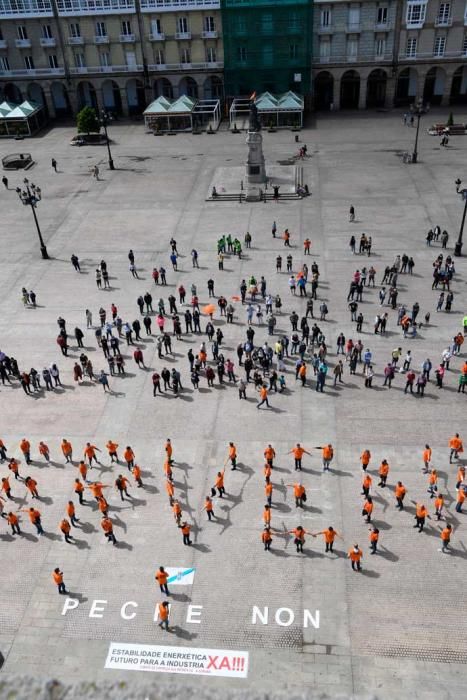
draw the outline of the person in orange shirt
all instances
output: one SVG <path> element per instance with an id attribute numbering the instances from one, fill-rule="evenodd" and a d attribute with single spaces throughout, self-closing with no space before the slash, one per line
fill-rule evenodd
<path id="1" fill-rule="evenodd" d="M 89 462 L 89 466 L 92 470 L 92 465 L 93 459 L 98 465 L 99 461 L 97 459 L 96 455 L 96 451 L 100 451 L 100 449 L 88 442 L 85 447 L 84 452 L 85 457 L 87 457 Z"/>
<path id="2" fill-rule="evenodd" d="M 216 480 L 213 488 L 214 492 L 216 487 L 217 488 L 219 497 L 222 498 L 225 493 L 226 493 L 224 484 L 224 480 L 225 468 L 223 471 L 219 471 L 217 474 Z M 211 494 L 215 496 L 215 493 Z"/>
<path id="3" fill-rule="evenodd" d="M 435 510 L 435 514 L 437 518 L 438 522 L 442 517 L 442 512 L 444 505 L 444 498 L 442 494 L 439 494 L 435 500 L 434 502 Z"/>
<path id="4" fill-rule="evenodd" d="M 141 469 L 136 463 L 132 469 L 132 473 L 138 488 L 143 487 L 143 484 L 141 476 Z"/>
<path id="5" fill-rule="evenodd" d="M 19 473 L 19 463 L 16 459 L 12 458 L 11 458 L 9 462 L 8 469 L 14 474 L 15 480 L 21 479 L 22 478 Z"/>
<path id="6" fill-rule="evenodd" d="M 371 458 L 371 453 L 369 449 L 365 449 L 360 455 L 360 459 L 363 471 L 366 471 L 369 465 Z"/>
<path id="7" fill-rule="evenodd" d="M 356 543 L 348 552 L 348 557 L 351 561 L 352 570 L 362 571 L 361 560 L 363 556 L 362 551 Z"/>
<path id="8" fill-rule="evenodd" d="M 267 479 L 266 477 L 265 489 L 265 493 L 267 504 L 272 507 L 272 502 L 273 486 L 272 481 L 271 483 L 269 476 Z"/>
<path id="9" fill-rule="evenodd" d="M 126 446 L 124 453 L 124 458 L 127 464 L 127 467 L 130 472 L 134 465 L 135 456 L 131 446 Z"/>
<path id="10" fill-rule="evenodd" d="M 301 482 L 292 483 L 285 485 L 289 487 L 293 487 L 294 491 L 295 503 L 296 508 L 303 508 L 303 505 L 306 500 L 306 492 L 305 488 Z"/>
<path id="11" fill-rule="evenodd" d="M 24 483 L 31 494 L 33 499 L 34 498 L 39 498 L 39 495 L 37 489 L 37 483 L 35 480 L 28 476 L 26 478 Z"/>
<path id="12" fill-rule="evenodd" d="M 305 453 L 311 456 L 311 453 L 301 446 L 298 442 L 295 447 L 290 450 L 287 454 L 293 454 L 295 462 L 295 470 L 302 470 L 302 458 Z"/>
<path id="13" fill-rule="evenodd" d="M 275 451 L 271 445 L 272 444 L 268 444 L 267 448 L 264 451 L 264 456 L 267 464 L 272 468 L 273 468 L 273 461 L 276 455 Z"/>
<path id="14" fill-rule="evenodd" d="M 231 470 L 236 470 L 237 458 L 237 450 L 235 445 L 233 442 L 229 442 L 228 460 L 230 460 L 232 467 L 231 465 Z"/>
<path id="15" fill-rule="evenodd" d="M 372 483 L 372 479 L 370 475 L 366 473 L 363 479 L 362 484 L 362 490 L 361 495 L 368 497 Z"/>
<path id="16" fill-rule="evenodd" d="M 15 534 L 21 535 L 21 531 L 19 525 L 19 520 L 16 514 L 12 512 L 9 512 L 7 516 L 7 522 L 11 527 L 13 536 Z"/>
<path id="17" fill-rule="evenodd" d="M 466 495 L 463 487 L 461 486 L 457 491 L 456 505 L 455 508 L 456 512 L 461 513 L 462 513 L 462 510 L 463 504 L 466 498 Z"/>
<path id="18" fill-rule="evenodd" d="M 59 594 L 67 594 L 67 593 L 63 579 L 63 573 L 57 566 L 52 573 L 52 577 L 55 584 L 57 585 Z"/>
<path id="19" fill-rule="evenodd" d="M 445 553 L 449 550 L 450 540 L 453 533 L 453 529 L 451 524 L 447 524 L 445 528 L 441 532 L 442 547 L 440 551 Z"/>
<path id="20" fill-rule="evenodd" d="M 115 536 L 113 532 L 113 525 L 111 519 L 106 516 L 104 516 L 101 521 L 101 528 L 103 529 L 106 539 L 107 537 L 108 542 L 112 542 L 115 547 L 117 543 Z"/>
<path id="21" fill-rule="evenodd" d="M 263 471 L 265 478 L 266 479 L 271 477 L 272 473 L 272 468 L 270 464 L 266 463 L 264 466 Z"/>
<path id="22" fill-rule="evenodd" d="M 132 498 L 128 493 L 129 480 L 122 475 L 120 473 L 115 481 L 115 488 L 119 493 L 122 501 L 125 501 L 123 494 L 125 494 L 128 498 Z"/>
<path id="23" fill-rule="evenodd" d="M 306 365 L 303 361 L 298 370 L 298 375 L 302 384 L 303 388 L 306 384 L 307 369 Z"/>
<path id="24" fill-rule="evenodd" d="M 308 238 L 306 238 L 303 243 L 304 247 L 304 255 L 310 255 L 311 240 Z"/>
<path id="25" fill-rule="evenodd" d="M 180 525 L 182 513 L 182 509 L 180 504 L 178 500 L 175 500 L 173 504 L 172 511 L 173 509 L 174 518 L 178 526 Z"/>
<path id="26" fill-rule="evenodd" d="M 366 522 L 370 524 L 374 506 L 373 502 L 372 497 L 368 495 L 363 505 L 362 511 L 362 515 L 366 517 Z"/>
<path id="27" fill-rule="evenodd" d="M 271 523 L 271 506 L 267 504 L 264 507 L 263 516 L 263 520 L 265 527 L 270 527 Z"/>
<path id="28" fill-rule="evenodd" d="M 48 445 L 44 442 L 41 440 L 38 446 L 39 452 L 44 458 L 45 460 L 49 465 L 50 461 L 50 453 Z"/>
<path id="29" fill-rule="evenodd" d="M 31 448 L 30 443 L 26 438 L 23 438 L 20 443 L 20 449 L 23 454 L 24 457 L 27 465 L 31 464 L 30 449 Z"/>
<path id="30" fill-rule="evenodd" d="M 68 463 L 72 463 L 72 446 L 70 442 L 66 439 L 62 439 L 61 448 L 63 454 L 65 458 L 65 462 Z"/>
<path id="31" fill-rule="evenodd" d="M 103 516 L 107 517 L 109 508 L 108 503 L 103 495 L 97 499 L 98 508 L 102 515 Z"/>
<path id="32" fill-rule="evenodd" d="M 7 458 L 7 449 L 3 440 L 1 438 L 0 441 L 0 463 L 3 463 Z"/>
<path id="33" fill-rule="evenodd" d="M 30 521 L 35 527 L 38 535 L 43 535 L 44 531 L 42 527 L 41 518 L 41 514 L 38 510 L 33 507 L 28 508 L 30 509 L 23 509 L 20 511 L 28 514 Z"/>
<path id="34" fill-rule="evenodd" d="M 430 498 L 434 498 L 437 490 L 438 474 L 436 469 L 432 469 L 430 475 L 429 474 L 428 485 L 429 483 L 428 493 L 430 494 Z"/>
<path id="35" fill-rule="evenodd" d="M 66 509 L 67 514 L 70 519 L 71 524 L 73 527 L 77 527 L 77 522 L 78 524 L 79 520 L 77 517 L 76 519 L 76 514 L 75 507 L 73 501 L 69 500 Z"/>
<path id="36" fill-rule="evenodd" d="M 315 537 L 321 534 L 324 536 L 325 546 L 325 552 L 333 552 L 333 548 L 334 542 L 336 537 L 343 539 L 339 533 L 330 525 L 326 530 L 320 531 L 316 533 L 312 533 L 313 537 Z"/>
<path id="37" fill-rule="evenodd" d="M 272 540 L 271 532 L 269 527 L 265 527 L 261 534 L 261 539 L 264 545 L 264 551 L 270 551 Z"/>
<path id="38" fill-rule="evenodd" d="M 456 489 L 459 489 L 461 485 L 465 480 L 465 468 L 462 464 L 458 469 L 456 480 Z"/>
<path id="39" fill-rule="evenodd" d="M 158 583 L 160 587 L 160 591 L 169 597 L 170 594 L 167 583 L 169 577 L 163 566 L 160 566 L 159 569 L 155 574 L 155 578 Z"/>
<path id="40" fill-rule="evenodd" d="M 172 482 L 167 479 L 166 480 L 165 485 L 167 493 L 169 497 L 169 502 L 170 506 L 173 506 L 174 494 L 174 486 Z"/>
<path id="41" fill-rule="evenodd" d="M 81 460 L 78 465 L 79 472 L 81 477 L 85 483 L 91 483 L 87 480 L 87 476 L 88 468 L 84 461 L 82 460 Z"/>
<path id="42" fill-rule="evenodd" d="M 165 449 L 166 455 L 170 465 L 171 465 L 175 462 L 174 461 L 172 457 L 173 453 L 173 449 L 171 441 L 168 437 L 165 445 Z"/>
<path id="43" fill-rule="evenodd" d="M 377 548 L 379 537 L 379 529 L 375 527 L 371 528 L 370 529 L 370 537 L 369 535 L 370 543 L 370 554 L 373 554 L 372 555 L 377 553 Z"/>
<path id="44" fill-rule="evenodd" d="M 422 472 L 424 473 L 428 473 L 430 468 L 430 464 L 432 456 L 432 451 L 429 445 L 425 443 L 425 449 L 423 450 L 422 457 L 423 462 L 424 466 Z"/>
<path id="45" fill-rule="evenodd" d="M 423 531 L 426 517 L 431 519 L 426 508 L 424 504 L 416 503 L 416 516 L 415 514 L 416 523 L 413 527 L 418 529 L 420 534 Z"/>
<path id="46" fill-rule="evenodd" d="M 89 489 L 94 497 L 96 501 L 103 495 L 102 490 L 102 489 L 107 488 L 110 486 L 101 482 L 93 482 L 90 484 L 91 485 L 84 487 Z"/>
<path id="47" fill-rule="evenodd" d="M 453 456 L 457 461 L 459 453 L 463 453 L 463 443 L 459 436 L 459 433 L 456 433 L 455 436 L 450 439 L 449 444 L 450 450 L 450 454 L 449 463 L 452 463 Z"/>
<path id="48" fill-rule="evenodd" d="M 379 468 L 380 483 L 377 485 L 383 488 L 386 486 L 387 477 L 389 472 L 389 465 L 386 459 L 384 459 L 381 464 Z"/>
<path id="49" fill-rule="evenodd" d="M 164 472 L 167 480 L 171 482 L 173 481 L 173 472 L 170 464 L 168 460 L 167 459 L 164 463 Z"/>
<path id="50" fill-rule="evenodd" d="M 192 544 L 190 537 L 191 526 L 185 521 L 183 522 L 182 522 L 180 526 L 182 534 L 183 540 L 183 544 L 189 546 Z"/>
<path id="51" fill-rule="evenodd" d="M 395 495 L 397 503 L 396 507 L 400 509 L 398 510 L 403 510 L 404 506 L 403 505 L 403 501 L 405 497 L 406 493 L 406 489 L 404 485 L 403 485 L 401 481 L 398 481 L 396 486 L 395 489 Z"/>
<path id="52" fill-rule="evenodd" d="M 11 488 L 8 477 L 2 477 L 1 481 L 2 481 L 1 491 L 3 491 L 8 499 L 11 499 Z"/>
<path id="53" fill-rule="evenodd" d="M 159 621 L 158 626 L 169 632 L 169 621 L 170 609 L 169 604 L 166 600 L 158 604 L 158 613 Z"/>
<path id="54" fill-rule="evenodd" d="M 297 553 L 303 553 L 303 546 L 305 543 L 305 534 L 313 534 L 306 530 L 300 525 L 287 533 L 295 535 L 294 542 L 296 549 Z"/>
<path id="55" fill-rule="evenodd" d="M 333 458 L 334 454 L 332 445 L 329 444 L 324 446 L 317 448 L 322 450 L 322 455 L 323 471 L 330 471 L 330 464 Z"/>
<path id="56" fill-rule="evenodd" d="M 109 439 L 106 445 L 107 450 L 109 455 L 111 459 L 111 463 L 119 461 L 117 452 L 118 446 L 118 444 Z"/>
<path id="57" fill-rule="evenodd" d="M 85 502 L 83 495 L 84 491 L 84 487 L 80 480 L 76 477 L 74 484 L 74 491 L 78 496 L 80 506 L 81 504 L 82 506 Z"/>
<path id="58" fill-rule="evenodd" d="M 205 503 L 203 507 L 203 510 L 205 510 L 209 521 L 214 517 L 215 519 L 215 515 L 213 509 L 213 504 L 212 499 L 210 496 L 206 496 Z"/>
<path id="59" fill-rule="evenodd" d="M 69 521 L 65 518 L 63 519 L 62 519 L 59 525 L 59 528 L 63 535 L 64 535 L 64 539 L 66 543 L 72 543 L 70 534 L 71 528 Z"/>
<path id="60" fill-rule="evenodd" d="M 268 408 L 270 408 L 270 405 L 268 401 L 268 393 L 267 386 L 263 384 L 259 389 L 259 394 L 260 394 L 258 403 L 256 407 L 258 409 L 265 403 Z"/>

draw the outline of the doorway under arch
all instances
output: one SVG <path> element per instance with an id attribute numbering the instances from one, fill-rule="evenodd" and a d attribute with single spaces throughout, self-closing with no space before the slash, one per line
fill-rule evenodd
<path id="1" fill-rule="evenodd" d="M 327 71 L 322 71 L 314 78 L 314 104 L 316 110 L 330 110 L 333 101 L 334 85 L 334 79 L 331 73 Z"/>
<path id="2" fill-rule="evenodd" d="M 367 108 L 377 108 L 385 106 L 386 97 L 387 73 L 382 69 L 374 69 L 369 75 L 367 81 L 367 87 L 366 104 Z"/>
<path id="3" fill-rule="evenodd" d="M 360 92 L 360 77 L 356 70 L 349 70 L 341 77 L 340 102 L 340 109 L 358 109 Z"/>

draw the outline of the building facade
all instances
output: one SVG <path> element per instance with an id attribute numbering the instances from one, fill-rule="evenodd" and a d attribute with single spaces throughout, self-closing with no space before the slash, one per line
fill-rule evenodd
<path id="1" fill-rule="evenodd" d="M 84 105 L 107 109 L 125 115 L 140 112 L 156 96 L 177 97 L 182 94 L 203 98 L 223 96 L 223 51 L 219 0 L 0 0 L 0 96 L 16 103 L 26 98 L 46 104 L 50 117 L 73 114 Z"/>

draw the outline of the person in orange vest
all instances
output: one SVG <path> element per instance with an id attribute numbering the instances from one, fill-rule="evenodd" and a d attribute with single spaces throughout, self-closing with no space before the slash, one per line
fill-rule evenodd
<path id="1" fill-rule="evenodd" d="M 165 446 L 165 450 L 168 462 L 171 466 L 174 462 L 174 461 L 172 457 L 173 453 L 173 449 L 171 441 L 168 437 Z"/>
<path id="2" fill-rule="evenodd" d="M 404 506 L 403 505 L 403 501 L 407 492 L 405 487 L 402 483 L 401 481 L 398 481 L 396 486 L 395 489 L 395 495 L 397 503 L 396 507 L 400 509 L 398 510 L 403 510 Z"/>
<path id="3" fill-rule="evenodd" d="M 103 495 L 102 490 L 105 488 L 109 488 L 109 484 L 104 484 L 101 482 L 93 482 L 90 484 L 91 485 L 84 487 L 90 490 L 92 494 L 96 501 Z"/>
<path id="4" fill-rule="evenodd" d="M 333 458 L 334 454 L 333 448 L 331 444 L 327 444 L 327 445 L 316 448 L 322 450 L 322 457 L 323 471 L 329 471 L 331 462 Z"/>
<path id="5" fill-rule="evenodd" d="M 370 524 L 374 506 L 373 502 L 372 497 L 368 495 L 363 505 L 362 511 L 362 515 L 366 517 L 366 522 Z"/>
<path id="6" fill-rule="evenodd" d="M 209 522 L 212 518 L 216 518 L 213 510 L 213 505 L 212 498 L 208 495 L 207 494 L 203 508 L 206 512 Z"/>
<path id="7" fill-rule="evenodd" d="M 458 469 L 456 480 L 456 489 L 459 489 L 461 485 L 465 480 L 465 473 L 466 471 L 464 466 L 460 465 Z"/>
<path id="8" fill-rule="evenodd" d="M 158 604 L 158 613 L 159 621 L 158 626 L 167 631 L 169 631 L 169 621 L 170 609 L 169 604 L 166 600 Z"/>
<path id="9" fill-rule="evenodd" d="M 132 469 L 132 473 L 138 488 L 143 487 L 143 484 L 141 476 L 141 468 L 136 464 L 135 464 Z"/>
<path id="10" fill-rule="evenodd" d="M 61 448 L 63 454 L 65 458 L 65 462 L 68 463 L 72 463 L 72 446 L 70 442 L 66 439 L 62 439 Z"/>
<path id="11" fill-rule="evenodd" d="M 267 386 L 263 384 L 258 390 L 260 395 L 258 404 L 257 404 L 256 408 L 258 409 L 265 403 L 268 408 L 270 408 L 270 405 L 268 401 L 268 393 Z"/>
<path id="12" fill-rule="evenodd" d="M 101 527 L 104 532 L 105 536 L 109 542 L 112 542 L 114 546 L 118 543 L 113 532 L 113 525 L 111 519 L 106 516 L 104 516 L 101 521 Z"/>
<path id="13" fill-rule="evenodd" d="M 300 443 L 297 443 L 295 447 L 290 450 L 287 454 L 293 454 L 295 462 L 295 470 L 302 470 L 302 458 L 304 454 L 311 455 L 311 453 L 302 447 Z"/>
<path id="14" fill-rule="evenodd" d="M 303 508 L 303 505 L 307 498 L 306 495 L 306 490 L 301 482 L 296 483 L 290 483 L 285 485 L 289 487 L 293 487 L 294 491 L 295 503 L 296 508 Z"/>
<path id="15" fill-rule="evenodd" d="M 432 451 L 429 445 L 430 444 L 425 444 L 425 449 L 423 450 L 422 457 L 423 462 L 424 466 L 422 470 L 423 473 L 428 473 L 430 468 L 430 464 L 432 456 Z"/>
<path id="16" fill-rule="evenodd" d="M 430 498 L 434 498 L 437 490 L 438 474 L 436 469 L 432 469 L 428 480 L 429 487 L 428 488 L 428 493 L 430 494 Z"/>
<path id="17" fill-rule="evenodd" d="M 52 577 L 55 584 L 57 585 L 59 594 L 67 594 L 67 593 L 63 579 L 63 572 L 57 567 L 53 570 L 52 575 Z"/>
<path id="18" fill-rule="evenodd" d="M 108 507 L 109 509 L 108 503 L 103 495 L 97 499 L 98 508 L 103 517 L 108 515 Z"/>
<path id="19" fill-rule="evenodd" d="M 261 540 L 263 543 L 264 547 L 264 551 L 270 551 L 271 543 L 272 543 L 272 539 L 270 527 L 265 527 L 261 534 Z"/>
<path id="20" fill-rule="evenodd" d="M 266 478 L 265 489 L 265 493 L 267 504 L 270 506 L 272 506 L 273 485 L 269 477 Z"/>
<path id="21" fill-rule="evenodd" d="M 169 597 L 170 594 L 167 583 L 168 581 L 168 575 L 163 566 L 160 566 L 158 571 L 155 573 L 155 578 L 158 583 L 160 587 L 160 591 Z"/>
<path id="22" fill-rule="evenodd" d="M 2 480 L 2 484 L 1 491 L 3 491 L 8 499 L 11 499 L 11 488 L 8 477 L 2 477 L 1 482 Z"/>
<path id="23" fill-rule="evenodd" d="M 416 503 L 416 512 L 415 517 L 416 523 L 413 527 L 418 529 L 420 534 L 423 530 L 425 525 L 425 521 L 426 517 L 431 519 L 426 508 L 424 504 Z"/>
<path id="24" fill-rule="evenodd" d="M 288 229 L 289 228 L 286 228 L 283 235 L 284 242 L 284 246 L 289 247 L 290 247 L 290 233 Z"/>
<path id="25" fill-rule="evenodd" d="M 165 486 L 167 493 L 169 497 L 169 502 L 170 506 L 173 506 L 174 497 L 174 493 L 175 491 L 173 483 L 167 479 L 166 478 Z"/>
<path id="26" fill-rule="evenodd" d="M 304 387 L 306 386 L 307 368 L 305 362 L 303 362 L 300 366 L 298 371 L 298 375 L 302 384 L 303 388 Z"/>
<path id="27" fill-rule="evenodd" d="M 356 543 L 348 552 L 348 557 L 351 561 L 352 570 L 362 571 L 361 560 L 363 556 L 362 551 Z"/>
<path id="28" fill-rule="evenodd" d="M 271 506 L 267 504 L 264 507 L 263 516 L 263 520 L 265 527 L 270 527 L 271 523 L 271 514 L 272 516 L 271 510 Z"/>
<path id="29" fill-rule="evenodd" d="M 223 470 L 218 472 L 217 475 L 216 479 L 215 484 L 212 490 L 213 491 L 212 495 L 215 495 L 215 488 L 217 488 L 219 497 L 222 498 L 225 493 L 226 493 L 224 485 L 224 481 L 225 467 Z"/>
<path id="30" fill-rule="evenodd" d="M 44 458 L 47 463 L 50 463 L 50 453 L 48 445 L 43 441 L 40 441 L 39 445 L 38 446 L 39 452 Z"/>
<path id="31" fill-rule="evenodd" d="M 43 535 L 44 531 L 42 527 L 41 518 L 41 514 L 38 510 L 33 507 L 28 508 L 30 509 L 23 509 L 20 511 L 28 514 L 30 521 L 35 527 L 38 535 Z"/>
<path id="32" fill-rule="evenodd" d="M 303 553 L 303 547 L 305 543 L 305 534 L 309 534 L 312 535 L 312 533 L 306 530 L 300 525 L 287 533 L 295 535 L 294 542 L 296 549 L 297 553 Z"/>
<path id="33" fill-rule="evenodd" d="M 360 455 L 360 459 L 363 471 L 366 471 L 369 465 L 371 458 L 371 453 L 369 449 L 365 449 Z"/>
<path id="34" fill-rule="evenodd" d="M 72 543 L 70 534 L 71 528 L 69 521 L 65 518 L 63 519 L 62 519 L 59 525 L 59 528 L 63 535 L 64 535 L 64 539 L 66 543 Z"/>
<path id="35" fill-rule="evenodd" d="M 73 501 L 69 500 L 67 504 L 66 510 L 67 514 L 70 519 L 71 524 L 73 527 L 77 527 L 77 522 L 78 524 L 79 520 L 77 517 L 76 519 L 76 514 L 75 507 Z"/>
<path id="36" fill-rule="evenodd" d="M 451 524 L 447 524 L 445 528 L 442 530 L 440 535 L 442 543 L 442 547 L 440 551 L 444 553 L 448 552 L 450 543 L 450 539 L 453 533 L 453 529 Z"/>
<path id="37" fill-rule="evenodd" d="M 20 447 L 21 451 L 22 452 L 25 459 L 27 465 L 31 464 L 32 461 L 30 456 L 30 452 L 31 446 L 29 441 L 25 438 L 23 438 L 20 443 Z"/>
<path id="38" fill-rule="evenodd" d="M 8 469 L 14 474 L 15 481 L 22 478 L 19 473 L 19 463 L 16 459 L 12 458 L 11 458 L 8 465 Z"/>
<path id="39" fill-rule="evenodd" d="M 303 243 L 304 247 L 304 255 L 310 255 L 311 240 L 308 238 L 306 238 Z"/>
<path id="40" fill-rule="evenodd" d="M 192 544 L 190 537 L 191 526 L 185 521 L 184 520 L 179 527 L 181 528 L 183 539 L 183 544 L 189 546 Z"/>
<path id="41" fill-rule="evenodd" d="M 88 468 L 84 461 L 82 460 L 81 460 L 78 465 L 78 469 L 81 477 L 85 483 L 91 483 L 87 480 L 87 476 Z"/>
<path id="42" fill-rule="evenodd" d="M 33 499 L 34 498 L 39 498 L 39 495 L 37 489 L 37 481 L 28 476 L 26 478 L 24 482 L 27 488 L 31 494 Z"/>
<path id="43" fill-rule="evenodd" d="M 237 450 L 235 445 L 233 442 L 229 442 L 228 458 L 226 459 L 230 460 L 231 464 L 231 470 L 236 470 L 237 458 Z"/>
<path id="44" fill-rule="evenodd" d="M 96 455 L 96 451 L 100 451 L 101 450 L 94 445 L 93 445 L 89 442 L 87 442 L 85 447 L 84 452 L 85 457 L 87 457 L 89 462 L 89 466 L 92 470 L 93 466 L 92 465 L 93 460 L 98 464 L 99 462 Z"/>
<path id="45" fill-rule="evenodd" d="M 182 513 L 182 509 L 180 504 L 178 500 L 175 500 L 172 507 L 173 512 L 175 521 L 178 527 L 180 524 Z"/>
<path id="46" fill-rule="evenodd" d="M 80 506 L 81 504 L 82 506 L 85 502 L 83 495 L 84 491 L 84 486 L 78 478 L 76 478 L 74 482 L 74 491 L 78 496 Z"/>
<path id="47" fill-rule="evenodd" d="M 372 479 L 370 475 L 366 473 L 363 479 L 362 484 L 362 490 L 361 495 L 368 497 L 372 483 Z"/>
<path id="48" fill-rule="evenodd" d="M 16 514 L 12 512 L 9 512 L 7 516 L 7 522 L 11 527 L 13 536 L 15 534 L 21 535 L 21 531 L 19 525 L 19 520 Z"/>
<path id="49" fill-rule="evenodd" d="M 115 481 L 115 488 L 119 493 L 122 501 L 125 501 L 123 494 L 125 493 L 126 497 L 131 499 L 132 497 L 128 493 L 129 480 L 122 475 L 120 473 Z"/>
<path id="50" fill-rule="evenodd" d="M 456 433 L 454 437 L 452 437 L 449 441 L 450 452 L 449 463 L 451 464 L 453 458 L 457 460 L 459 453 L 463 453 L 463 443 L 459 436 L 459 433 Z"/>
<path id="51" fill-rule="evenodd" d="M 124 458 L 127 465 L 127 467 L 130 472 L 134 465 L 135 455 L 131 447 L 132 446 L 126 446 L 124 453 Z"/>
<path id="52" fill-rule="evenodd" d="M 111 459 L 111 463 L 119 461 L 118 456 L 117 450 L 118 448 L 118 444 L 109 439 L 106 445 L 109 455 Z"/>
<path id="53" fill-rule="evenodd" d="M 166 459 L 163 466 L 164 471 L 166 479 L 171 482 L 173 482 L 173 473 L 170 462 Z"/>
<path id="54" fill-rule="evenodd" d="M 456 505 L 455 508 L 456 512 L 461 513 L 462 513 L 462 507 L 464 502 L 466 498 L 466 495 L 463 487 L 461 486 L 457 491 Z"/>
<path id="55" fill-rule="evenodd" d="M 438 495 L 434 502 L 435 510 L 435 514 L 437 518 L 438 522 L 442 517 L 442 512 L 444 505 L 444 498 L 442 494 L 438 494 Z"/>
<path id="56" fill-rule="evenodd" d="M 370 554 L 373 554 L 372 555 L 377 553 L 377 548 L 379 537 L 379 529 L 376 527 L 374 527 L 369 530 L 370 534 L 369 538 L 370 542 Z"/>
<path id="57" fill-rule="evenodd" d="M 383 459 L 381 464 L 379 468 L 380 483 L 377 485 L 383 488 L 386 486 L 387 477 L 389 472 L 389 465 L 386 459 Z"/>
<path id="58" fill-rule="evenodd" d="M 272 466 L 271 468 L 270 464 L 266 463 L 264 466 L 263 471 L 265 478 L 266 479 L 270 478 L 272 474 Z"/>
<path id="59" fill-rule="evenodd" d="M 330 526 L 326 529 L 312 534 L 313 538 L 321 534 L 323 535 L 325 543 L 325 552 L 329 552 L 333 553 L 333 548 L 334 542 L 336 537 L 343 539 L 341 535 L 332 527 L 334 526 Z"/>
<path id="60" fill-rule="evenodd" d="M 272 468 L 273 468 L 273 461 L 276 456 L 276 455 L 275 451 L 271 445 L 272 444 L 268 444 L 267 448 L 264 451 L 264 456 L 267 464 Z"/>

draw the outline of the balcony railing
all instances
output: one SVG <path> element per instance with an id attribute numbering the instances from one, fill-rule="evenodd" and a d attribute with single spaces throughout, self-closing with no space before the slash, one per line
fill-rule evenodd
<path id="1" fill-rule="evenodd" d="M 152 12 L 156 11 L 161 12 L 170 12 L 184 10 L 201 10 L 220 9 L 220 0 L 141 0 L 141 10 L 144 12 Z"/>
<path id="2" fill-rule="evenodd" d="M 161 64 L 151 64 L 147 66 L 150 71 L 161 72 L 187 70 L 219 70 L 223 69 L 224 64 L 221 62 L 210 63 L 193 63 L 187 64 L 183 63 Z"/>
<path id="3" fill-rule="evenodd" d="M 120 37 L 120 42 L 125 43 L 134 43 L 135 41 L 135 34 L 121 34 Z"/>
<path id="4" fill-rule="evenodd" d="M 0 17 L 13 19 L 40 16 L 53 16 L 52 4 L 51 4 L 50 0 L 0 0 Z"/>
<path id="5" fill-rule="evenodd" d="M 135 7 L 134 0 L 57 0 L 57 7 L 60 15 L 73 15 L 77 16 L 82 15 L 116 14 L 123 13 L 131 13 L 135 12 Z"/>
<path id="6" fill-rule="evenodd" d="M 214 30 L 210 31 L 203 31 L 201 36 L 202 36 L 203 39 L 216 39 L 218 36 L 218 32 Z"/>
<path id="7" fill-rule="evenodd" d="M 4 70 L 0 70 L 0 76 L 7 77 L 37 77 L 55 75 L 64 75 L 64 68 L 38 68 L 36 69 L 26 69 Z"/>
<path id="8" fill-rule="evenodd" d="M 94 38 L 94 43 L 97 44 L 109 44 L 110 40 L 108 35 L 96 35 Z"/>
<path id="9" fill-rule="evenodd" d="M 31 46 L 31 40 L 27 38 L 25 39 L 15 39 L 15 46 L 18 48 L 30 48 Z"/>
<path id="10" fill-rule="evenodd" d="M 393 60 L 393 53 L 387 53 L 382 56 L 375 56 L 374 53 L 369 53 L 364 55 L 359 54 L 355 56 L 339 55 L 334 55 L 322 57 L 319 56 L 313 57 L 313 64 L 326 64 L 357 63 L 361 64 L 372 63 L 386 63 Z"/>
<path id="11" fill-rule="evenodd" d="M 330 34 L 334 32 L 334 28 L 333 24 L 328 24 L 330 25 L 319 25 L 318 28 L 318 34 Z"/>
<path id="12" fill-rule="evenodd" d="M 93 74 L 98 73 L 103 74 L 114 73 L 118 73 L 122 72 L 127 73 L 139 72 L 143 71 L 143 65 L 136 64 L 132 66 L 126 65 L 98 66 L 74 67 L 70 69 L 70 73 L 78 75 L 81 74 Z"/>
<path id="13" fill-rule="evenodd" d="M 376 22 L 374 26 L 374 31 L 378 32 L 382 32 L 389 31 L 392 29 L 392 23 L 388 22 Z"/>
<path id="14" fill-rule="evenodd" d="M 185 32 L 176 32 L 175 35 L 175 39 L 178 40 L 190 40 L 191 38 L 191 32 L 189 31 Z"/>
<path id="15" fill-rule="evenodd" d="M 5 39 L 1 39 L 0 42 L 0 49 L 6 49 L 8 46 L 8 44 L 6 40 Z"/>
<path id="16" fill-rule="evenodd" d="M 164 41 L 165 39 L 165 34 L 163 33 L 151 33 L 149 36 L 149 40 L 152 41 Z"/>
<path id="17" fill-rule="evenodd" d="M 54 47 L 56 46 L 56 42 L 55 38 L 51 37 L 41 37 L 40 40 L 40 45 L 43 47 Z"/>
<path id="18" fill-rule="evenodd" d="M 69 36 L 68 39 L 68 44 L 71 45 L 82 45 L 84 44 L 84 40 L 83 37 L 79 36 Z"/>
<path id="19" fill-rule="evenodd" d="M 361 31 L 361 26 L 360 22 L 354 22 L 352 23 L 347 23 L 346 28 L 346 32 L 349 33 L 360 33 Z"/>
<path id="20" fill-rule="evenodd" d="M 435 21 L 435 27 L 448 27 L 452 25 L 452 17 L 437 17 Z"/>
<path id="21" fill-rule="evenodd" d="M 437 55 L 433 52 L 426 52 L 422 53 L 418 52 L 413 56 L 408 56 L 404 53 L 399 53 L 399 60 L 406 60 L 423 59 L 436 58 L 436 60 L 460 58 L 466 55 L 460 50 L 458 51 L 445 51 L 443 55 Z"/>

